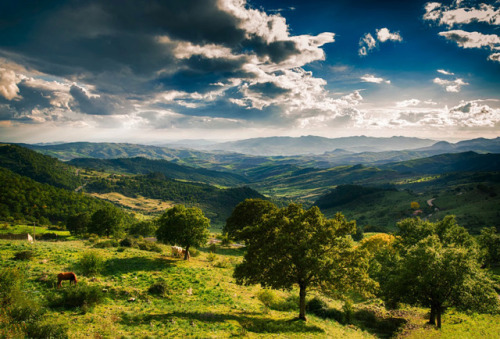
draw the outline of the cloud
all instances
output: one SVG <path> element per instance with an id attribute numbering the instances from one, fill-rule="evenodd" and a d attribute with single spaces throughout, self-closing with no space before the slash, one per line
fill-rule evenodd
<path id="1" fill-rule="evenodd" d="M 439 35 L 444 37 L 449 40 L 456 42 L 459 47 L 466 48 L 479 48 L 488 47 L 493 50 L 500 49 L 500 36 L 493 34 L 484 34 L 477 32 L 468 32 L 461 30 L 451 30 L 453 31 L 441 32 L 440 31 Z"/>
<path id="2" fill-rule="evenodd" d="M 450 72 L 447 71 L 442 69 L 438 69 L 437 72 L 438 72 L 445 75 L 454 75 L 454 73 Z"/>
<path id="3" fill-rule="evenodd" d="M 426 12 L 424 15 L 424 20 L 434 21 L 440 25 L 445 25 L 450 28 L 454 26 L 468 24 L 478 22 L 494 25 L 500 25 L 500 10 L 498 7 L 498 2 L 494 5 L 480 3 L 474 7 L 466 5 L 472 3 L 466 2 L 463 6 L 461 1 L 457 1 L 451 6 L 445 6 L 440 3 L 434 2 L 427 3 L 425 7 Z"/>
<path id="4" fill-rule="evenodd" d="M 20 80 L 16 75 L 14 71 L 3 68 L 0 67 L 0 95 L 4 97 L 4 98 L 8 100 L 12 100 L 19 97 L 19 89 L 17 85 L 20 81 Z"/>
<path id="5" fill-rule="evenodd" d="M 386 80 L 382 78 L 378 77 L 377 77 L 374 75 L 366 74 L 360 78 L 364 82 L 376 83 L 378 84 L 383 83 L 390 84 L 391 82 L 390 80 Z"/>
<path id="6" fill-rule="evenodd" d="M 401 108 L 405 107 L 416 106 L 420 104 L 421 102 L 420 100 L 416 99 L 408 99 L 410 100 L 399 101 L 401 102 L 396 102 L 396 107 L 400 107 Z"/>
<path id="7" fill-rule="evenodd" d="M 378 46 L 378 42 L 383 43 L 389 41 L 396 41 L 401 42 L 403 39 L 398 32 L 391 33 L 388 28 L 382 28 L 380 29 L 376 29 L 376 34 L 377 40 L 373 37 L 371 33 L 367 33 L 363 35 L 359 42 L 360 49 L 359 47 L 358 54 L 361 56 L 366 56 L 370 51 L 374 49 Z"/>
<path id="8" fill-rule="evenodd" d="M 403 40 L 399 33 L 399 32 L 392 33 L 386 28 L 376 29 L 377 33 L 377 39 L 381 42 L 385 42 L 389 40 L 394 41 L 399 41 L 399 42 Z"/>
<path id="9" fill-rule="evenodd" d="M 127 105 L 122 103 L 118 100 L 106 95 L 91 95 L 84 89 L 76 85 L 72 85 L 69 92 L 74 100 L 74 107 L 83 113 L 93 115 L 107 115 L 124 114 L 128 113 L 130 109 Z"/>
<path id="10" fill-rule="evenodd" d="M 500 62 L 500 53 L 495 53 L 491 54 L 488 58 L 490 60 Z"/>
<path id="11" fill-rule="evenodd" d="M 439 78 L 434 78 L 433 83 L 437 84 L 443 87 L 444 87 L 447 92 L 460 92 L 462 86 L 467 85 L 469 84 L 465 82 L 464 83 L 463 79 L 458 78 L 454 80 L 447 80 Z"/>

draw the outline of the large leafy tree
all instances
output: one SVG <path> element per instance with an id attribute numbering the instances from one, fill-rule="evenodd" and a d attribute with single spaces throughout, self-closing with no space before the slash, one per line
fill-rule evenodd
<path id="1" fill-rule="evenodd" d="M 269 201 L 260 199 L 246 199 L 235 207 L 231 215 L 227 220 L 223 230 L 224 233 L 228 233 L 230 237 L 232 237 L 238 240 L 246 240 L 250 235 L 249 233 L 253 227 L 259 223 L 264 215 L 278 210 L 277 206 Z"/>
<path id="2" fill-rule="evenodd" d="M 260 222 L 256 222 L 247 240 L 247 252 L 242 263 L 235 268 L 234 276 L 238 284 L 260 284 L 264 287 L 268 287 L 276 289 L 290 289 L 298 284 L 299 290 L 300 304 L 299 319 L 305 320 L 305 303 L 307 290 L 314 287 L 322 288 L 324 291 L 357 289 L 365 292 L 370 285 L 367 273 L 367 265 L 361 254 L 354 249 L 353 243 L 349 235 L 355 231 L 355 223 L 347 221 L 341 214 L 337 214 L 334 219 L 327 219 L 316 206 L 308 210 L 304 210 L 301 205 L 291 204 L 289 206 L 264 215 Z"/>
<path id="3" fill-rule="evenodd" d="M 482 252 L 481 254 L 484 261 L 485 266 L 494 266 L 500 264 L 500 235 L 494 226 L 489 228 L 483 228 L 480 235 L 477 239 Z"/>
<path id="4" fill-rule="evenodd" d="M 497 296 L 487 275 L 480 268 L 477 248 L 473 239 L 464 228 L 458 225 L 453 217 L 449 216 L 438 222 L 434 223 L 418 219 L 406 219 L 398 224 L 399 232 L 394 244 L 395 252 L 391 255 L 386 256 L 381 272 L 377 277 L 380 284 L 383 297 L 391 304 L 401 302 L 430 308 L 430 323 L 441 327 L 441 318 L 446 308 L 452 306 L 462 309 L 481 311 L 488 311 L 498 307 Z"/>
<path id="5" fill-rule="evenodd" d="M 122 235 L 124 228 L 124 216 L 122 212 L 114 207 L 107 207 L 101 209 L 97 211 L 92 215 L 90 224 L 88 225 L 88 229 L 89 233 L 93 233 L 101 236 L 103 235 L 108 236 L 114 236 L 118 237 Z"/>
<path id="6" fill-rule="evenodd" d="M 69 217 L 68 217 L 66 225 L 67 230 L 69 230 L 71 234 L 79 236 L 83 235 L 87 233 L 88 233 L 88 228 L 91 222 L 91 218 L 90 214 L 86 213 L 78 213 L 80 214 L 73 215 Z"/>
<path id="7" fill-rule="evenodd" d="M 183 205 L 177 205 L 166 211 L 158 220 L 158 228 L 156 232 L 157 239 L 161 242 L 174 245 L 178 244 L 186 249 L 184 260 L 189 260 L 189 251 L 190 247 L 198 247 L 204 245 L 208 241 L 210 223 L 209 219 L 205 217 L 203 213 L 200 209 L 195 207 L 187 208 Z"/>

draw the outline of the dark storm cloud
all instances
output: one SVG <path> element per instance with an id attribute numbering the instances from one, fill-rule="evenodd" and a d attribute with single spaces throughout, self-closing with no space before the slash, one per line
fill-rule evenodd
<path id="1" fill-rule="evenodd" d="M 124 114 L 129 113 L 130 108 L 125 105 L 117 99 L 112 98 L 108 96 L 92 97 L 87 94 L 83 89 L 73 84 L 70 89 L 70 93 L 74 99 L 75 107 L 73 107 L 77 109 L 81 112 L 86 114 L 95 115 L 105 115 Z"/>
<path id="2" fill-rule="evenodd" d="M 230 13 L 220 9 L 216 0 L 163 1 L 155 0 L 145 2 L 132 0 L 98 1 L 70 1 L 28 2 L 25 6 L 4 4 L 0 8 L 0 24 L 3 29 L 0 34 L 0 54 L 15 53 L 21 63 L 46 73 L 64 77 L 76 77 L 81 81 L 94 85 L 99 92 L 144 94 L 153 90 L 159 73 L 175 74 L 180 71 L 188 74 L 191 70 L 199 77 L 205 75 L 210 78 L 212 72 L 225 72 L 230 76 L 240 71 L 245 61 L 244 57 L 235 60 L 222 57 L 211 60 L 200 55 L 193 55 L 187 61 L 177 59 L 173 50 L 176 46 L 176 41 L 187 41 L 196 45 L 215 44 L 226 47 L 238 54 L 256 54 L 261 57 L 268 56 L 272 62 L 280 62 L 300 52 L 293 41 L 279 41 L 267 42 L 265 38 L 252 34 L 251 38 L 241 26 L 241 19 Z M 163 36 L 168 37 L 169 42 L 160 41 Z M 45 10 L 35 11 L 32 7 Z"/>
<path id="3" fill-rule="evenodd" d="M 283 88 L 271 82 L 268 82 L 264 83 L 258 83 L 249 87 L 249 89 L 253 92 L 258 93 L 263 96 L 270 98 L 274 98 L 273 99 L 285 94 L 290 93 L 290 90 L 288 89 Z"/>

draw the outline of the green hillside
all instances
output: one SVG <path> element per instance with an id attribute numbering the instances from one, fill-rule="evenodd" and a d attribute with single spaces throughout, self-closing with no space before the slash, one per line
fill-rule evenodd
<path id="1" fill-rule="evenodd" d="M 17 145 L 9 145 L 5 144 L 0 146 L 0 167 L 6 168 L 14 172 L 42 183 L 46 183 L 58 187 L 69 189 L 74 189 L 78 187 L 82 184 L 80 179 L 77 174 L 77 170 L 72 166 L 66 164 L 54 158 L 39 153 Z"/>
<path id="2" fill-rule="evenodd" d="M 55 187 L 48 184 L 43 184 L 26 177 L 22 176 L 4 168 L 0 168 L 0 182 L 2 187 L 0 190 L 0 220 L 7 221 L 13 221 L 36 222 L 44 224 L 50 223 L 65 222 L 68 216 L 85 212 L 91 213 L 101 208 L 112 205 L 110 203 L 78 193 Z"/>
<path id="3" fill-rule="evenodd" d="M 231 186 L 240 185 L 248 181 L 244 178 L 234 174 L 209 170 L 200 168 L 196 168 L 180 165 L 164 160 L 154 160 L 138 157 L 133 158 L 105 159 L 82 158 L 74 159 L 68 162 L 77 167 L 95 169 L 99 171 L 135 174 L 162 173 L 168 178 L 199 182 L 225 186 Z"/>

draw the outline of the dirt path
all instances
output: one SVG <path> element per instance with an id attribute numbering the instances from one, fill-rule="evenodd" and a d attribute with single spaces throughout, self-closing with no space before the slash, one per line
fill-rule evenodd
<path id="1" fill-rule="evenodd" d="M 434 205 L 433 204 L 433 200 L 434 202 L 435 198 L 434 198 L 427 200 L 427 202 L 428 206 L 433 207 Z"/>

